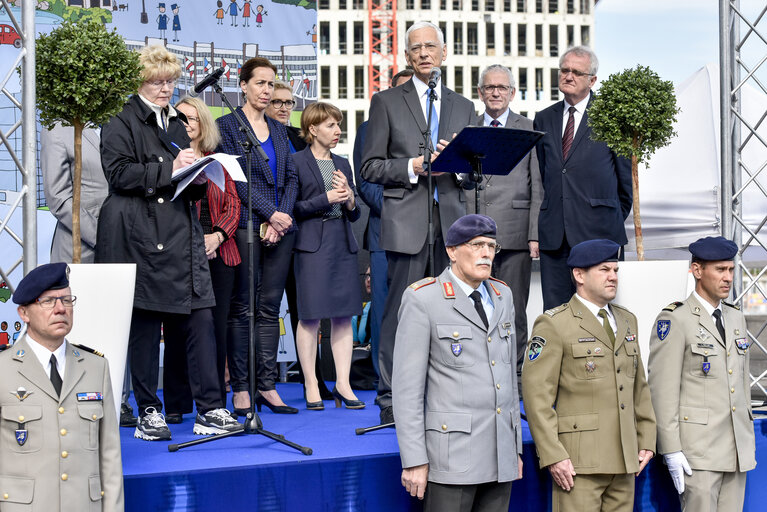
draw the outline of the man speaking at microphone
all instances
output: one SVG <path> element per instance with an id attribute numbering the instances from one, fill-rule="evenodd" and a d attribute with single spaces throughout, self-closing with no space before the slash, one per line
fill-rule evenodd
<path id="1" fill-rule="evenodd" d="M 440 83 L 439 67 L 448 54 L 444 36 L 437 26 L 429 22 L 416 22 L 407 30 L 405 56 L 415 73 L 412 80 L 399 87 L 380 92 L 372 97 L 361 173 L 364 179 L 384 186 L 380 244 L 387 254 L 390 283 L 381 330 L 379 352 L 380 374 L 377 403 L 381 409 L 381 423 L 393 422 L 391 402 L 391 374 L 398 312 L 402 295 L 408 285 L 427 276 L 429 255 L 428 224 L 428 208 L 432 208 L 434 233 L 434 274 L 439 274 L 448 264 L 444 241 L 448 228 L 465 213 L 465 200 L 455 175 L 447 174 L 442 175 L 432 174 L 434 190 L 430 198 L 424 162 L 427 139 L 434 150 L 432 158 L 463 128 L 476 122 L 476 113 L 472 103 Z M 431 108 L 428 100 L 431 80 L 436 97 Z M 431 127 L 426 126 L 431 109 Z"/>

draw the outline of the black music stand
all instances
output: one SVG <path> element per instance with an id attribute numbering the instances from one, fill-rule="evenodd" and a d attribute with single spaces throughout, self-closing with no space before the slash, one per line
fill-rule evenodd
<path id="1" fill-rule="evenodd" d="M 498 175 L 508 175 L 519 162 L 533 149 L 545 133 L 535 131 L 484 126 L 468 126 L 461 131 L 436 158 L 432 163 L 432 172 L 438 172 L 467 174 L 470 181 L 475 183 L 475 212 L 479 214 L 480 193 L 483 174 Z"/>

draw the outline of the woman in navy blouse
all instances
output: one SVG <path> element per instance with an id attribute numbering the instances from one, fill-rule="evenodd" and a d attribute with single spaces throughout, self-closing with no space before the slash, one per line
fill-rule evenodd
<path id="1" fill-rule="evenodd" d="M 285 405 L 274 387 L 277 376 L 277 351 L 280 333 L 279 311 L 295 237 L 295 227 L 292 214 L 298 188 L 298 177 L 291 157 L 285 126 L 263 114 L 272 99 L 277 68 L 265 58 L 255 57 L 248 60 L 241 68 L 240 85 L 245 101 L 243 106 L 217 120 L 222 138 L 218 151 L 234 155 L 244 155 L 244 151 L 240 143 L 246 139 L 235 116 L 242 118 L 253 132 L 268 158 L 267 163 L 253 150 L 250 174 L 252 193 L 252 217 L 256 238 L 262 232 L 261 240 L 255 244 L 252 256 L 254 261 L 256 366 L 257 394 L 255 400 L 259 410 L 263 404 L 276 413 L 297 413 L 297 409 Z M 239 225 L 235 238 L 244 263 L 238 267 L 235 288 L 230 310 L 229 330 L 230 346 L 229 366 L 234 408 L 238 414 L 245 414 L 251 405 L 248 390 L 248 324 L 249 292 L 247 256 L 248 252 L 246 231 L 248 208 L 248 183 L 236 182 L 237 191 L 242 203 Z M 246 157 L 242 156 L 239 160 L 242 167 L 246 169 Z"/>

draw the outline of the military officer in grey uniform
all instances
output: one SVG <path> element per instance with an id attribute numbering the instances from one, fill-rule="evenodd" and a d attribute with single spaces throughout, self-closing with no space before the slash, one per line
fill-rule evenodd
<path id="1" fill-rule="evenodd" d="M 36 512 L 93 511 L 118 512 L 124 510 L 120 440 L 107 360 L 89 350 L 64 340 L 72 327 L 74 298 L 68 284 L 68 266 L 64 263 L 52 263 L 33 269 L 18 285 L 12 297 L 27 328 L 26 334 L 10 349 L 0 353 L 0 511 L 25 510 Z"/>
<path id="2" fill-rule="evenodd" d="M 485 215 L 466 215 L 454 222 L 447 232 L 445 244 L 451 264 L 436 278 L 430 277 L 412 284 L 403 294 L 395 345 L 393 371 L 393 405 L 403 470 L 401 483 L 412 496 L 425 497 L 424 510 L 444 512 L 459 511 L 508 511 L 512 481 L 522 477 L 522 438 L 515 365 L 516 357 L 513 304 L 510 290 L 504 283 L 490 277 L 493 259 L 497 250 L 495 221 Z"/>
<path id="3" fill-rule="evenodd" d="M 559 511 L 633 511 L 634 480 L 653 456 L 656 442 L 656 424 L 639 349 L 636 317 L 626 309 L 610 302 L 616 295 L 619 245 L 609 240 L 600 239 L 582 242 L 573 247 L 567 261 L 577 291 L 569 302 L 547 311 L 536 319 L 522 370 L 522 388 L 526 413 L 541 467 L 548 468 L 554 482 L 552 486 L 552 511 Z"/>
<path id="4" fill-rule="evenodd" d="M 738 250 L 736 244 L 722 237 L 707 237 L 690 244 L 689 249 L 692 254 L 691 271 L 695 280 L 695 289 L 685 301 L 673 303 L 663 309 L 657 319 L 651 336 L 648 369 L 651 394 L 658 421 L 658 452 L 662 454 L 678 492 L 685 512 L 734 512 L 743 510 L 747 471 L 756 467 L 753 416 L 750 404 L 748 338 L 745 318 L 738 307 L 723 301 L 729 296 L 733 278 L 733 259 Z"/>

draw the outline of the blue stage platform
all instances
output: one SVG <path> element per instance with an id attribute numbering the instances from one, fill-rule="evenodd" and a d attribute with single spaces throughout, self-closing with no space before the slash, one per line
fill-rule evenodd
<path id="1" fill-rule="evenodd" d="M 168 442 L 147 442 L 133 438 L 133 429 L 121 428 L 123 465 L 125 478 L 126 512 L 146 512 L 251 510 L 263 512 L 282 511 L 416 511 L 421 509 L 418 500 L 410 499 L 400 484 L 400 462 L 394 429 L 385 429 L 359 436 L 355 435 L 355 428 L 378 424 L 378 409 L 374 404 L 374 392 L 357 392 L 357 396 L 368 404 L 364 410 L 335 409 L 333 402 L 325 402 L 326 411 L 305 411 L 300 384 L 278 384 L 278 389 L 285 402 L 300 409 L 298 415 L 276 415 L 265 409 L 260 415 L 266 429 L 283 435 L 289 440 L 312 448 L 314 452 L 310 457 L 260 435 L 243 435 L 192 447 L 173 453 L 167 451 Z M 534 447 L 527 425 L 523 422 L 525 478 L 513 484 L 510 510 L 537 512 L 550 510 L 550 482 L 547 472 L 538 470 Z M 658 460 L 653 460 L 648 470 L 638 477 L 635 511 L 679 511 L 677 497 L 665 466 Z M 757 460 L 763 463 L 748 475 L 745 510 L 749 512 L 764 511 L 767 500 L 767 419 L 756 420 Z M 198 439 L 192 433 L 194 415 L 189 414 L 181 425 L 170 425 L 174 443 Z"/>

